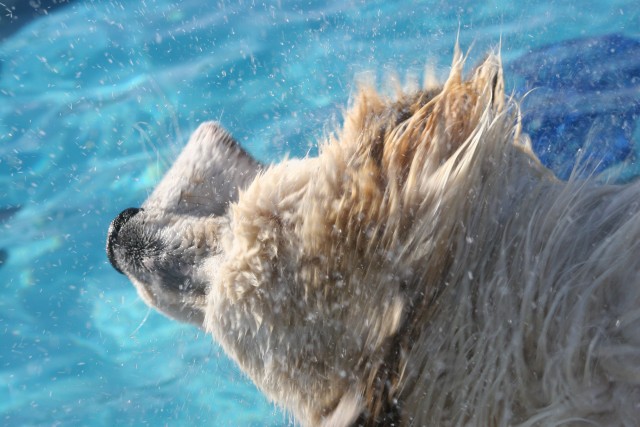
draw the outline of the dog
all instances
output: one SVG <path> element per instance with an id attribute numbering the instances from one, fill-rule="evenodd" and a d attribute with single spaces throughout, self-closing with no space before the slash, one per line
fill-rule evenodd
<path id="1" fill-rule="evenodd" d="M 213 335 L 227 353 L 269 398 L 291 413 L 304 426 L 440 425 L 519 426 L 552 425 L 638 425 L 640 418 L 640 182 L 612 186 L 594 177 L 561 181 L 538 161 L 520 127 L 519 102 L 505 96 L 501 56 L 492 52 L 467 78 L 463 77 L 464 56 L 456 46 L 451 73 L 442 85 L 431 85 L 416 91 L 386 97 L 370 86 L 363 86 L 346 112 L 342 128 L 325 138 L 317 158 L 289 159 L 267 166 L 253 160 L 218 123 L 204 123 L 198 128 L 170 170 L 140 208 L 128 208 L 115 218 L 108 231 L 107 253 L 112 265 L 132 281 L 143 301 L 172 318 L 197 325 Z"/>

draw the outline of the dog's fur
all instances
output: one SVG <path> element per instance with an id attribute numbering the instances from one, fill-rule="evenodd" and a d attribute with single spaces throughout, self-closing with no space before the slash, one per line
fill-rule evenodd
<path id="1" fill-rule="evenodd" d="M 319 157 L 287 161 L 264 168 L 250 158 L 216 123 L 202 124 L 174 165 L 141 210 L 115 220 L 110 230 L 108 251 L 113 264 L 131 278 L 144 300 L 170 316 L 205 327 L 261 389 L 305 425 L 479 425 L 637 425 L 640 419 L 640 182 L 619 186 L 601 184 L 595 179 L 559 181 L 534 157 L 525 135 L 520 135 L 517 102 L 505 99 L 500 57 L 492 54 L 465 81 L 462 77 L 463 58 L 458 49 L 446 84 L 388 99 L 369 88 L 362 89 L 345 118 L 344 128 L 322 145 Z"/>

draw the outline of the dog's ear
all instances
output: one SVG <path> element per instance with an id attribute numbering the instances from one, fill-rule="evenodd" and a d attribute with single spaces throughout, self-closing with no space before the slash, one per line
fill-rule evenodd
<path id="1" fill-rule="evenodd" d="M 462 54 L 457 46 L 451 72 L 443 87 L 442 91 L 437 98 L 428 121 L 427 128 L 430 132 L 431 140 L 434 145 L 430 149 L 431 160 L 441 163 L 447 159 L 478 129 L 483 125 L 487 125 L 490 121 L 504 110 L 505 103 L 503 73 L 500 57 L 494 54 L 489 55 L 480 66 L 476 68 L 468 79 L 463 79 L 463 69 L 466 58 Z"/>
<path id="2" fill-rule="evenodd" d="M 480 107 L 490 106 L 495 109 L 495 112 L 500 112 L 504 106 L 505 100 L 503 70 L 501 59 L 499 52 L 490 54 L 474 69 L 469 78 L 463 79 L 463 69 L 466 62 L 466 57 L 462 55 L 459 46 L 455 47 L 451 72 L 444 85 L 443 92 L 452 92 L 463 89 L 473 92 L 473 98 Z M 476 105 L 470 104 L 469 107 L 475 107 Z"/>
<path id="3" fill-rule="evenodd" d="M 246 187 L 259 172 L 261 165 L 242 149 L 238 143 L 217 122 L 205 122 L 195 131 L 175 162 L 143 206 L 143 208 L 152 208 L 174 213 L 196 216 L 218 216 L 224 214 L 229 204 L 237 199 L 239 190 Z"/>

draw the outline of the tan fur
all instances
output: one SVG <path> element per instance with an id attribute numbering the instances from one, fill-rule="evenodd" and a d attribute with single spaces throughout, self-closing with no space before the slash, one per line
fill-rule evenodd
<path id="1" fill-rule="evenodd" d="M 389 425 L 392 421 L 401 425 L 638 425 L 640 411 L 640 183 L 612 187 L 592 180 L 561 182 L 539 163 L 519 129 L 517 103 L 505 99 L 500 57 L 492 54 L 465 80 L 462 76 L 464 59 L 457 49 L 451 73 L 445 85 L 388 99 L 369 87 L 362 88 L 346 116 L 343 129 L 322 145 L 319 157 L 284 161 L 259 173 L 215 225 L 218 240 L 198 271 L 198 277 L 208 277 L 204 326 L 269 397 L 287 409 L 304 425 Z"/>

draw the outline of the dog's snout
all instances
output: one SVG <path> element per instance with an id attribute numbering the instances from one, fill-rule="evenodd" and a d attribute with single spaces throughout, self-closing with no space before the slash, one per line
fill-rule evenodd
<path id="1" fill-rule="evenodd" d="M 117 260 L 115 256 L 114 249 L 117 244 L 118 234 L 121 229 L 128 221 L 142 210 L 141 208 L 127 208 L 120 213 L 111 223 L 108 230 L 106 251 L 109 262 L 119 273 L 124 274 L 122 270 L 118 265 Z"/>

